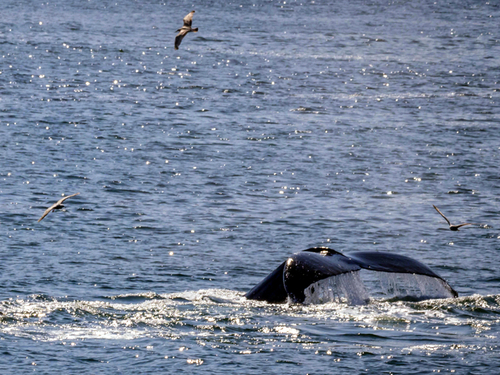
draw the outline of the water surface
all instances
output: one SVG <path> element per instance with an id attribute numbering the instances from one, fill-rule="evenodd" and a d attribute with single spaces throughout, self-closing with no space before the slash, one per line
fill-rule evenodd
<path id="1" fill-rule="evenodd" d="M 3 373 L 152 373 L 171 371 L 190 373 L 364 373 L 496 373 L 499 363 L 500 255 L 499 110 L 500 7 L 494 2 L 308 1 L 199 2 L 75 1 L 6 1 L 0 17 L 0 165 L 0 368 Z M 376 298 L 364 307 L 334 302 L 318 305 L 271 305 L 245 300 L 242 295 L 293 253 L 314 246 L 328 246 L 339 251 L 389 251 L 413 257 L 429 265 L 458 291 L 460 298 L 416 302 Z M 172 47 L 183 17 L 194 8 L 193 26 L 201 30 L 185 37 L 178 52 Z M 455 223 L 468 221 L 481 224 L 452 233 L 431 204 L 436 205 Z M 77 192 L 61 210 L 36 223 L 43 211 L 63 195 Z"/>

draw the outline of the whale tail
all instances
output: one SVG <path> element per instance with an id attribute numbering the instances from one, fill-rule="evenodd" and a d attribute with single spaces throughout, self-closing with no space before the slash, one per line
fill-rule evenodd
<path id="1" fill-rule="evenodd" d="M 285 303 L 288 299 L 302 304 L 306 298 L 305 292 L 308 287 L 317 282 L 334 276 L 344 275 L 358 271 L 362 269 L 387 273 L 425 276 L 435 280 L 442 290 L 439 296 L 457 297 L 458 293 L 441 277 L 424 264 L 412 258 L 396 254 L 381 252 L 357 252 L 346 255 L 327 248 L 311 248 L 291 256 L 263 280 L 245 295 L 246 299 L 262 300 L 272 303 Z"/>

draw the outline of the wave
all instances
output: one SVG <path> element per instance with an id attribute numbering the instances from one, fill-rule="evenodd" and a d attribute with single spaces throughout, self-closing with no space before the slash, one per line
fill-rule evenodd
<path id="1" fill-rule="evenodd" d="M 169 294 L 159 294 L 152 292 L 103 296 L 98 300 L 76 300 L 39 295 L 34 295 L 24 299 L 1 301 L 0 306 L 0 335 L 28 337 L 34 340 L 105 339 L 132 339 L 140 337 L 176 337 L 187 334 L 199 335 L 207 330 L 224 332 L 230 329 L 240 329 L 254 331 L 272 331 L 276 333 L 283 333 L 290 320 L 298 317 L 322 321 L 326 319 L 335 321 L 339 325 L 354 321 L 366 326 L 377 327 L 381 325 L 395 329 L 402 324 L 430 326 L 440 324 L 461 330 L 483 328 L 496 324 L 500 311 L 500 295 L 477 295 L 421 301 L 410 301 L 403 299 L 373 299 L 365 306 L 350 306 L 345 302 L 334 301 L 319 305 L 273 304 L 246 300 L 242 292 L 222 289 L 209 289 Z"/>

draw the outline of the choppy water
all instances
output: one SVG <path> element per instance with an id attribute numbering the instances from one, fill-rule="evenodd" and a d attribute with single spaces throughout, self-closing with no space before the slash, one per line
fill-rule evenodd
<path id="1" fill-rule="evenodd" d="M 5 0 L 0 15 L 0 367 L 2 373 L 207 373 L 423 373 L 496 373 L 500 364 L 500 248 L 499 107 L 500 8 L 497 2 L 454 1 L 430 3 L 422 1 L 243 1 L 233 2 L 48 1 Z M 245 300 L 242 295 L 295 251 L 323 244 L 340 251 L 392 251 L 421 260 L 446 279 L 460 294 L 460 298 L 415 302 L 378 298 L 364 307 L 335 303 L 316 305 L 273 305 Z M 172 48 L 176 30 L 190 10 L 196 10 L 192 25 L 201 31 L 186 36 L 178 52 Z M 453 222 L 468 221 L 483 224 L 452 233 L 431 205 L 436 204 Z M 37 224 L 44 210 L 62 195 L 81 192 L 67 201 L 65 211 L 54 212 Z"/>

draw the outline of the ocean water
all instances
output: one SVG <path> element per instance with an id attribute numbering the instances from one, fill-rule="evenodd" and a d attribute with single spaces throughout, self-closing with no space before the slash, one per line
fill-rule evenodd
<path id="1" fill-rule="evenodd" d="M 321 1 L 317 0 L 187 1 L 3 0 L 0 15 L 0 337 L 0 373 L 33 373 L 110 374 L 195 373 L 295 374 L 356 373 L 426 374 L 431 373 L 496 374 L 500 365 L 500 104 L 500 5 L 495 1 Z M 417 258 L 442 276 L 461 295 L 455 299 L 437 299 L 417 302 L 380 296 L 359 307 L 337 301 L 308 305 L 276 305 L 246 300 L 243 295 L 291 254 L 313 246 L 327 246 L 339 251 L 387 251 Z M 184 16 L 194 8 L 193 26 L 200 31 L 186 36 L 177 52 L 173 40 Z M 65 202 L 65 207 L 37 223 L 44 210 L 63 196 L 80 192 Z M 437 205 L 452 222 L 477 222 L 453 233 L 432 206 Z"/>

